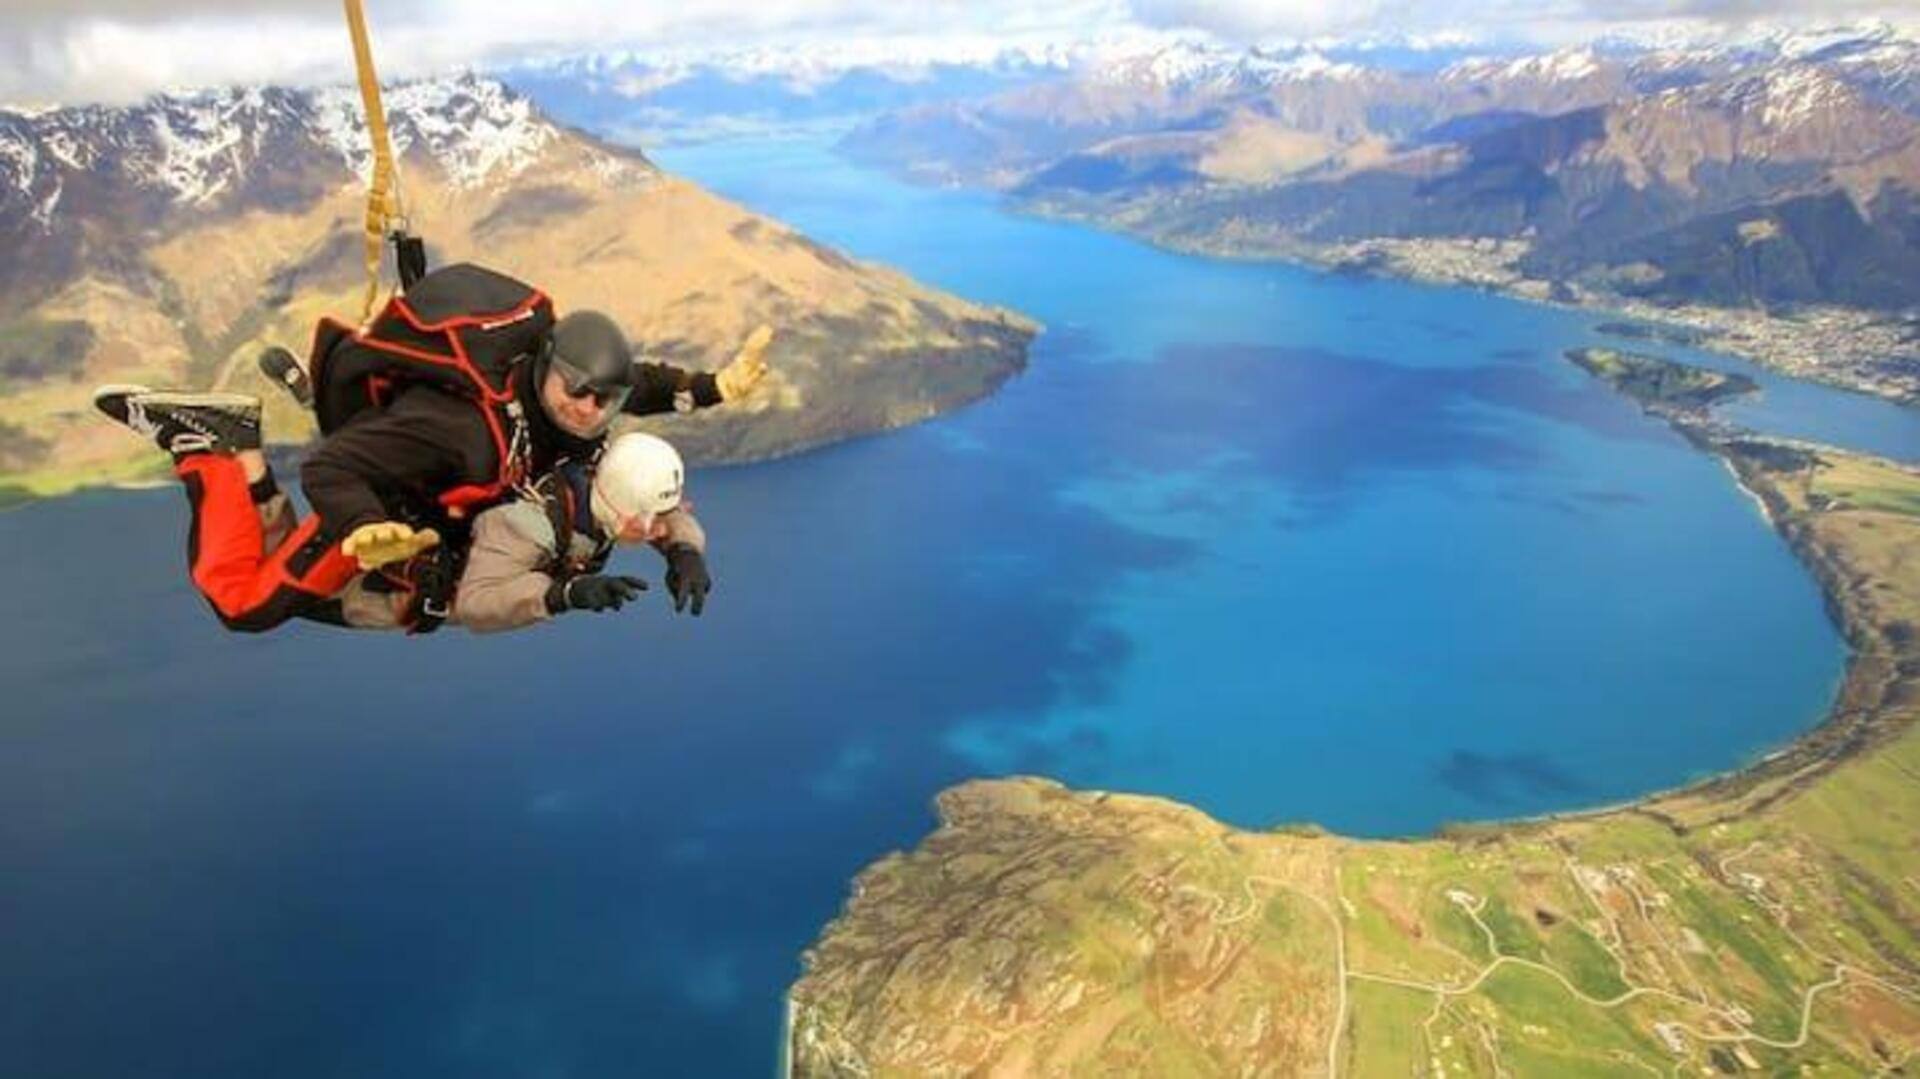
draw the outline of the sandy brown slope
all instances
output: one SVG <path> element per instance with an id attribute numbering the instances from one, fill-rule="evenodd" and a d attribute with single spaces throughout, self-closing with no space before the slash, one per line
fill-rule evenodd
<path id="1" fill-rule="evenodd" d="M 854 260 L 656 168 L 640 156 L 565 131 L 507 181 L 477 185 L 452 183 L 417 156 L 406 173 L 410 209 L 437 262 L 481 261 L 546 288 L 563 311 L 595 306 L 613 313 L 653 357 L 697 368 L 717 367 L 758 322 L 776 327 L 770 384 L 749 401 L 663 425 L 695 461 L 736 461 L 790 452 L 832 440 L 911 423 L 983 396 L 1021 368 L 1034 325 L 1019 316 L 928 289 L 889 269 Z M 0 420 L 41 443 L 32 461 L 8 461 L 1 479 L 54 489 L 153 465 L 136 440 L 88 415 L 90 385 L 111 380 L 266 391 L 251 363 L 262 345 L 283 342 L 303 356 L 317 315 L 358 315 L 362 283 L 359 242 L 360 192 L 344 174 L 328 195 L 298 209 L 234 209 L 158 235 L 131 267 L 124 261 L 73 280 L 16 320 L 40 325 L 84 323 L 90 337 L 83 355 L 67 358 L 65 375 L 6 387 L 0 398 Z M 273 400 L 268 423 L 276 438 L 303 439 L 311 429 L 294 409 Z"/>

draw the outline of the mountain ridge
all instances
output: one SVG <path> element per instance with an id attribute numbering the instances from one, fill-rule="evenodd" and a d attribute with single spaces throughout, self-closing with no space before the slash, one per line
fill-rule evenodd
<path id="1" fill-rule="evenodd" d="M 857 126 L 839 144 L 851 159 L 925 181 L 993 187 L 1021 208 L 1121 229 L 1184 251 L 1244 257 L 1277 257 L 1503 289 L 1525 296 L 1715 325 L 1749 357 L 1901 401 L 1920 402 L 1920 354 L 1906 325 L 1920 309 L 1920 100 L 1901 89 L 1920 80 L 1920 42 L 1884 28 L 1860 35 L 1705 50 L 1615 52 L 1588 47 L 1524 57 L 1459 61 L 1430 74 L 1378 70 L 1325 72 L 1250 85 L 1235 75 L 1246 53 L 1179 53 L 1181 79 L 1168 82 L 1149 62 L 968 101 L 906 109 Z M 1195 66 L 1203 54 L 1217 78 Z"/>
<path id="2" fill-rule="evenodd" d="M 251 355 L 268 343 L 304 348 L 316 318 L 360 311 L 364 154 L 355 101 L 346 91 L 257 88 L 151 99 L 140 106 L 0 115 L 0 232 L 22 255 L 0 271 L 0 339 L 44 342 L 55 352 L 10 360 L 0 375 L 0 420 L 10 431 L 7 480 L 42 491 L 159 466 L 157 455 L 90 415 L 86 387 L 106 380 L 258 391 L 269 399 L 269 432 L 298 440 L 312 427 L 252 372 Z M 765 391 L 735 406 L 659 421 L 693 462 L 745 461 L 917 421 L 985 395 L 1021 369 L 1035 325 L 1018 315 L 929 290 L 893 271 L 857 261 L 658 169 L 645 155 L 556 124 L 499 81 L 468 75 L 394 86 L 387 99 L 409 209 L 436 262 L 481 261 L 541 285 L 563 308 L 601 307 L 622 322 L 647 356 L 701 369 L 719 365 L 759 322 L 775 325 L 774 375 Z"/>

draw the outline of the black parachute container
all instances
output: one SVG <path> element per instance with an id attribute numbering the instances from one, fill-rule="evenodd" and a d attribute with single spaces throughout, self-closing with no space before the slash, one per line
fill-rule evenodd
<path id="1" fill-rule="evenodd" d="M 470 400 L 483 414 L 496 444 L 502 471 L 491 484 L 458 488 L 440 499 L 449 510 L 463 510 L 496 500 L 523 477 L 521 403 L 515 399 L 514 370 L 533 356 L 555 323 L 551 299 L 539 289 L 484 267 L 461 263 L 425 273 L 405 294 L 393 297 L 370 323 L 360 330 L 334 319 L 323 319 L 317 326 L 308 365 L 314 386 L 314 407 L 322 435 L 333 432 L 363 413 L 384 408 L 398 392 L 412 385 L 429 384 Z"/>

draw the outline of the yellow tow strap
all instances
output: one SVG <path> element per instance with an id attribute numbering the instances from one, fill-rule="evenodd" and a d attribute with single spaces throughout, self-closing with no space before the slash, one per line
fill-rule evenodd
<path id="1" fill-rule="evenodd" d="M 380 269 L 383 245 L 391 232 L 404 227 L 405 219 L 397 182 L 397 176 L 380 89 L 375 69 L 361 0 L 343 0 L 352 41 L 358 78 L 373 156 L 373 166 L 364 225 L 365 263 L 368 279 L 361 322 L 371 320 L 380 290 Z"/>

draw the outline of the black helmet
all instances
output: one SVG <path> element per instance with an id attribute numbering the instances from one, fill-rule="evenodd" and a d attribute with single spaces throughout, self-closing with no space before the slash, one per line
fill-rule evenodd
<path id="1" fill-rule="evenodd" d="M 561 378 L 567 395 L 577 400 L 593 396 L 605 415 L 600 430 L 618 414 L 633 386 L 632 350 L 618 326 L 607 315 L 591 310 L 574 312 L 560 319 L 549 333 L 540 350 L 534 372 L 535 386 L 537 394 L 550 372 Z M 549 408 L 549 418 L 562 422 Z"/>

